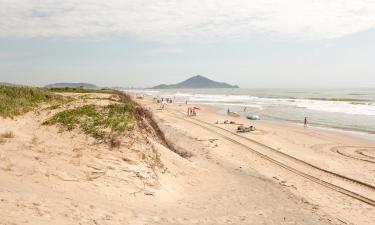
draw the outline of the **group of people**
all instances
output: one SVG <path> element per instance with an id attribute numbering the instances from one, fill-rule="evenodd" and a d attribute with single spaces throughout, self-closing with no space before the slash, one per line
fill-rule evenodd
<path id="1" fill-rule="evenodd" d="M 239 127 L 238 125 L 237 132 L 241 133 L 252 132 L 250 131 L 255 131 L 256 129 L 255 127 L 251 125 L 248 127 L 241 125 Z"/>
<path id="2" fill-rule="evenodd" d="M 154 104 L 155 102 L 159 104 L 160 104 L 160 109 L 165 109 L 166 105 L 169 103 L 174 103 L 172 102 L 176 99 L 172 98 L 174 99 L 171 98 L 155 97 L 153 99 Z M 188 107 L 187 112 L 187 116 L 196 116 L 197 114 L 196 110 L 199 108 L 195 107 Z M 304 128 L 307 128 L 308 126 L 308 118 L 306 117 L 304 117 Z M 245 108 L 244 106 L 244 112 L 248 111 L 247 110 L 246 106 Z M 250 131 L 251 130 L 255 129 L 255 127 L 251 127 Z M 185 103 L 187 106 L 188 102 L 187 99 Z M 228 111 L 229 113 L 229 108 Z M 242 130 L 241 128 L 240 130 Z"/>
<path id="3" fill-rule="evenodd" d="M 197 115 L 196 110 L 199 108 L 195 107 L 188 107 L 187 114 L 188 118 L 190 116 L 196 116 Z"/>
<path id="4" fill-rule="evenodd" d="M 162 98 L 158 97 L 154 97 L 153 100 L 154 103 L 160 104 L 160 109 L 165 109 L 166 105 L 169 103 L 173 103 L 174 99 L 173 101 L 172 98 L 168 98 L 160 97 Z"/>
<path id="5" fill-rule="evenodd" d="M 158 97 L 154 97 L 153 100 L 154 103 L 160 103 L 164 102 L 169 103 L 173 103 L 174 99 L 170 98 L 166 98 L 160 97 L 162 98 Z"/>

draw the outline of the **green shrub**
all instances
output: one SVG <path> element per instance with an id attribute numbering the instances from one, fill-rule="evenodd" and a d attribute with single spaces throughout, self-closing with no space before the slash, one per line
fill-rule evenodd
<path id="1" fill-rule="evenodd" d="M 113 104 L 106 106 L 85 105 L 81 107 L 76 108 L 63 111 L 56 114 L 51 118 L 42 124 L 48 125 L 59 124 L 68 130 L 72 130 L 78 127 L 82 129 L 85 133 L 91 135 L 96 138 L 100 139 L 107 138 L 111 135 L 121 133 L 125 131 L 133 128 L 134 124 L 134 110 L 132 104 Z"/>

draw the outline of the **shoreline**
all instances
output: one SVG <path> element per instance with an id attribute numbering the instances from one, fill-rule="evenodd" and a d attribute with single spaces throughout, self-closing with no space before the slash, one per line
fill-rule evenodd
<path id="1" fill-rule="evenodd" d="M 263 119 L 275 121 L 285 121 L 298 124 L 306 116 L 315 120 L 311 120 L 311 125 L 318 127 L 327 127 L 341 130 L 354 131 L 370 134 L 375 134 L 375 119 L 370 115 L 375 115 L 375 106 L 372 102 L 363 106 L 353 105 L 345 101 L 332 101 L 339 99 L 347 99 L 348 92 L 339 92 L 337 96 L 325 91 L 319 95 L 311 90 L 306 90 L 305 94 L 298 94 L 295 96 L 286 90 L 283 92 L 278 92 L 271 94 L 262 89 L 258 90 L 250 90 L 244 89 L 237 92 L 228 92 L 219 90 L 213 91 L 210 89 L 200 89 L 196 90 L 189 89 L 187 90 L 172 90 L 169 92 L 165 90 L 154 90 L 151 92 L 148 90 L 130 90 L 129 93 L 157 97 L 168 97 L 174 99 L 179 103 L 184 103 L 187 99 L 191 104 L 206 105 L 211 105 L 220 108 L 230 108 L 234 111 L 236 111 L 245 116 L 248 113 L 242 112 L 244 107 L 248 107 L 248 112 L 258 115 Z M 373 101 L 374 96 L 371 91 L 368 98 L 369 102 Z M 363 101 L 361 96 L 357 99 Z M 331 101 L 326 100 L 331 98 Z"/>
<path id="2" fill-rule="evenodd" d="M 323 131 L 327 131 L 346 135 L 351 137 L 355 137 L 364 139 L 366 140 L 375 141 L 375 132 L 373 133 L 367 130 L 353 129 L 338 127 L 334 127 L 316 124 L 313 123 L 308 125 L 309 127 L 310 128 L 319 129 Z M 262 119 L 257 121 L 267 122 L 268 123 L 282 125 L 297 127 L 303 127 L 303 122 L 299 123 L 295 121 L 288 120 L 284 120 L 280 119 L 281 120 L 273 119 Z M 216 105 L 214 104 L 188 103 L 188 105 L 192 105 L 209 108 L 217 114 L 219 115 L 226 116 L 224 106 Z M 243 115 L 240 116 L 240 118 L 248 120 Z M 176 104 L 186 105 L 184 103 L 176 102 Z M 251 122 L 253 120 L 249 120 L 247 121 Z"/>

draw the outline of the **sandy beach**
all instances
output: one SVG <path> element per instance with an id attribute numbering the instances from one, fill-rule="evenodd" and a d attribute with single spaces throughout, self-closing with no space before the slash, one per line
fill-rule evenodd
<path id="1" fill-rule="evenodd" d="M 333 184 L 371 199 L 375 199 L 374 187 L 375 183 L 374 158 L 375 143 L 367 134 L 361 135 L 321 128 L 311 127 L 304 129 L 302 125 L 291 124 L 282 122 L 264 121 L 250 121 L 244 118 L 234 118 L 218 114 L 219 109 L 212 106 L 176 104 L 168 105 L 167 109 L 161 110 L 148 100 L 143 100 L 144 104 L 150 106 L 158 116 L 166 132 L 170 131 L 170 139 L 177 143 L 176 132 L 207 144 L 212 149 L 203 152 L 192 148 L 184 148 L 193 154 L 193 158 L 197 155 L 215 159 L 220 165 L 230 163 L 232 167 L 241 170 L 255 171 L 273 182 L 285 187 L 289 191 L 312 205 L 317 212 L 335 217 L 340 221 L 351 224 L 368 224 L 374 221 L 374 206 L 365 203 L 334 190 L 332 186 L 327 187 L 325 183 Z M 235 132 L 238 124 L 251 125 L 256 126 L 256 131 L 245 134 L 239 134 Z M 196 117 L 186 117 L 187 108 L 195 106 L 200 108 Z M 324 181 L 323 185 L 303 176 L 305 174 L 311 175 Z M 222 124 L 226 120 L 236 122 L 237 124 Z M 283 168 L 283 164 L 288 166 L 291 168 Z"/>
<path id="2" fill-rule="evenodd" d="M 247 0 L 160 0 L 156 1 L 140 0 L 83 0 L 0 0 L 0 225 L 375 225 L 375 0 L 317 0 L 311 1 Z"/>
<path id="3" fill-rule="evenodd" d="M 0 224 L 172 224 L 357 224 L 371 224 L 375 222 L 375 208 L 371 201 L 375 199 L 375 142 L 348 134 L 310 127 L 306 129 L 295 125 L 265 121 L 250 121 L 243 118 L 233 118 L 218 114 L 216 108 L 201 106 L 196 117 L 186 117 L 187 106 L 183 104 L 170 104 L 163 110 L 149 98 L 135 100 L 141 105 L 151 111 L 167 143 L 163 144 L 150 130 L 137 128 L 132 132 L 121 136 L 121 147 L 111 148 L 105 143 L 99 142 L 76 129 L 68 132 L 61 132 L 58 126 L 42 126 L 42 122 L 61 109 L 48 110 L 45 106 L 13 119 L 0 119 L 0 133 L 11 132 L 15 135 L 0 145 Z M 109 105 L 108 94 L 90 94 L 89 99 L 78 98 L 67 107 L 76 107 L 84 104 Z M 220 124 L 225 120 L 232 120 L 239 124 L 254 125 L 257 131 L 244 134 L 235 133 L 238 124 Z"/>

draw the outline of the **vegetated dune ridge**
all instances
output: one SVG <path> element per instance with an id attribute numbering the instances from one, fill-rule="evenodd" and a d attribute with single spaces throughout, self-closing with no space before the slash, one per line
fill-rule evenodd
<path id="1" fill-rule="evenodd" d="M 88 105 L 93 105 L 99 108 L 115 104 L 121 104 L 119 96 L 106 94 L 67 94 L 69 101 L 52 105 L 48 104 L 42 104 L 34 110 L 23 115 L 5 119 L 0 119 L 0 132 L 1 136 L 0 153 L 0 224 L 81 224 L 100 223 L 112 220 L 115 211 L 119 213 L 113 221 L 120 223 L 128 221 L 134 209 L 128 209 L 130 201 L 136 200 L 138 195 L 144 195 L 151 196 L 160 185 L 158 176 L 166 171 L 157 151 L 148 138 L 155 142 L 160 141 L 157 135 L 147 123 L 147 119 L 134 118 L 133 129 L 105 138 L 95 138 L 90 134 L 77 127 L 69 131 L 62 124 L 50 125 L 42 125 L 59 112 L 74 109 Z"/>
<path id="2" fill-rule="evenodd" d="M 66 97 L 64 101 L 41 103 L 31 111 L 13 118 L 0 118 L 0 163 L 0 224 L 246 224 L 342 224 L 336 218 L 325 214 L 315 206 L 296 196 L 286 187 L 264 177 L 236 158 L 224 158 L 216 152 L 232 150 L 237 150 L 234 146 L 223 143 L 211 134 L 196 128 L 190 130 L 190 125 L 173 118 L 155 108 L 150 102 L 149 106 L 158 114 L 158 123 L 166 133 L 169 149 L 146 111 L 135 106 L 133 123 L 126 117 L 127 124 L 112 120 L 111 114 L 112 104 L 123 104 L 117 95 L 98 93 L 61 93 Z M 72 127 L 66 126 L 72 121 L 76 121 L 78 126 Z M 85 107 L 92 104 L 95 108 Z"/>

